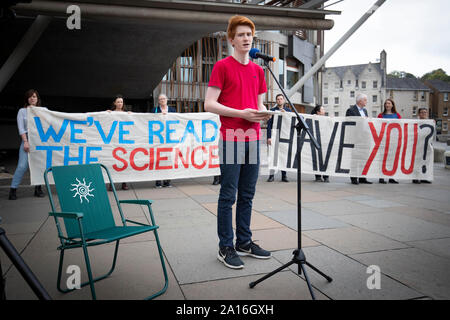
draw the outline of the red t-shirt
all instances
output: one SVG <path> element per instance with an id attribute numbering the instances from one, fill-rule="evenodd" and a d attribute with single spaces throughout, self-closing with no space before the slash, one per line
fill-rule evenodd
<path id="1" fill-rule="evenodd" d="M 241 110 L 249 108 L 258 110 L 258 95 L 267 92 L 266 82 L 263 69 L 258 65 L 251 61 L 246 65 L 242 64 L 231 56 L 219 61 L 215 64 L 211 74 L 208 86 L 218 87 L 221 91 L 218 100 L 219 103 L 229 107 Z M 223 140 L 246 141 L 252 141 L 259 140 L 261 131 L 259 122 L 250 122 L 241 118 L 220 116 L 221 126 L 220 131 Z"/>

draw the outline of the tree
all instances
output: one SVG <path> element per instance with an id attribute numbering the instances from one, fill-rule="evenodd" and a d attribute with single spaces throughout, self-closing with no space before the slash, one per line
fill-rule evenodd
<path id="1" fill-rule="evenodd" d="M 411 78 L 416 79 L 417 77 L 410 73 L 403 71 L 399 71 L 395 70 L 390 73 L 387 75 L 397 78 Z"/>
<path id="2" fill-rule="evenodd" d="M 446 73 L 443 69 L 439 68 L 439 69 L 434 70 L 423 75 L 421 78 L 422 81 L 428 80 L 432 80 L 436 79 L 448 82 L 450 82 L 450 76 L 446 74 Z"/>

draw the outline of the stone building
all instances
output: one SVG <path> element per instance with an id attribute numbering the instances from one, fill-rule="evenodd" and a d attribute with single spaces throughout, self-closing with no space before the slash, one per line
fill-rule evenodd
<path id="1" fill-rule="evenodd" d="M 423 108 L 428 108 L 430 99 L 430 89 L 419 80 L 414 78 L 399 78 L 388 76 L 386 88 L 387 98 L 391 98 L 395 102 L 397 111 L 404 118 L 418 118 L 418 109 Z"/>
<path id="2" fill-rule="evenodd" d="M 323 72 L 322 89 L 323 98 L 322 103 L 325 108 L 327 115 L 332 117 L 345 116 L 346 111 L 350 106 L 355 104 L 355 98 L 360 93 L 366 94 L 368 98 L 367 109 L 369 116 L 376 117 L 382 110 L 382 105 L 386 95 L 386 53 L 383 49 L 380 54 L 380 62 L 364 64 L 343 66 L 324 68 Z"/>
<path id="3" fill-rule="evenodd" d="M 436 124 L 437 134 L 449 135 L 449 131 L 450 119 L 449 115 L 450 103 L 449 99 L 450 89 L 450 83 L 440 80 L 428 80 L 424 82 L 431 90 L 430 107 L 431 111 L 430 114 L 432 118 L 436 120 Z"/>

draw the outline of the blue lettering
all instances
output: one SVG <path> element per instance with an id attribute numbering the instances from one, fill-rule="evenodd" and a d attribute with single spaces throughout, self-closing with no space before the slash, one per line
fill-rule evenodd
<path id="1" fill-rule="evenodd" d="M 119 123 L 119 143 L 122 144 L 133 144 L 136 142 L 133 140 L 124 140 L 122 136 L 127 135 L 131 132 L 122 128 L 127 125 L 132 125 L 135 123 L 131 121 L 122 121 L 120 122 Z"/>
<path id="2" fill-rule="evenodd" d="M 195 131 L 194 125 L 192 121 L 193 120 L 189 120 L 186 126 L 186 128 L 183 136 L 180 142 L 181 143 L 183 143 L 185 140 L 188 133 L 191 133 L 195 138 L 197 142 L 200 142 L 200 140 L 198 136 Z"/>
<path id="3" fill-rule="evenodd" d="M 75 134 L 82 134 L 84 130 L 80 129 L 76 129 L 75 126 L 77 124 L 81 124 L 83 125 L 87 123 L 87 121 L 71 120 L 70 121 L 70 126 L 71 132 L 70 139 L 70 143 L 86 143 L 86 140 L 84 139 L 79 139 L 75 138 Z"/>
<path id="4" fill-rule="evenodd" d="M 115 130 L 117 126 L 117 121 L 114 121 L 109 132 L 107 137 L 106 137 L 104 132 L 99 121 L 94 121 L 95 125 L 103 141 L 103 143 L 108 144 L 110 144 L 112 138 L 114 134 Z"/>
<path id="5" fill-rule="evenodd" d="M 153 136 L 155 135 L 158 136 L 159 140 L 159 143 L 163 144 L 164 143 L 164 139 L 161 133 L 163 130 L 164 126 L 162 122 L 160 121 L 149 121 L 149 144 L 153 144 L 154 142 Z M 154 130 L 153 125 L 155 124 L 159 126 L 160 127 L 156 130 Z"/>
<path id="6" fill-rule="evenodd" d="M 52 152 L 55 151 L 62 151 L 64 147 L 60 146 L 36 146 L 36 150 L 39 150 L 46 151 L 46 169 L 52 166 Z"/>
<path id="7" fill-rule="evenodd" d="M 83 150 L 84 150 L 82 146 L 78 147 L 78 157 L 70 157 L 70 147 L 68 146 L 64 146 L 64 165 L 69 165 L 69 162 L 72 161 L 78 161 L 78 164 L 83 164 L 83 154 L 84 154 Z"/>
<path id="8" fill-rule="evenodd" d="M 179 143 L 179 139 L 173 140 L 171 138 L 171 133 L 175 132 L 175 129 L 171 129 L 170 126 L 172 124 L 177 124 L 181 121 L 177 120 L 170 120 L 166 121 L 166 143 Z"/>
<path id="9" fill-rule="evenodd" d="M 54 142 L 60 142 L 61 139 L 64 134 L 67 127 L 69 121 L 67 119 L 63 120 L 63 122 L 58 134 L 56 134 L 56 132 L 54 128 L 50 125 L 47 131 L 47 132 L 44 133 L 41 121 L 39 117 L 34 117 L 35 122 L 41 142 L 47 142 L 51 136 L 53 138 Z"/>
<path id="10" fill-rule="evenodd" d="M 91 151 L 101 151 L 102 149 L 102 147 L 88 147 L 90 146 L 86 147 L 86 159 L 85 163 L 88 164 L 94 162 L 98 162 L 98 158 L 95 157 L 91 158 Z"/>
<path id="11" fill-rule="evenodd" d="M 202 120 L 202 142 L 211 142 L 215 141 L 216 138 L 218 133 L 218 126 L 216 122 L 211 120 Z M 211 138 L 206 138 L 206 125 L 208 124 L 212 124 L 214 128 L 214 133 Z"/>

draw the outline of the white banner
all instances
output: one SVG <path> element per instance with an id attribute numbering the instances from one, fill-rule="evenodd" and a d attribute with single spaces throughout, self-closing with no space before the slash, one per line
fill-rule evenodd
<path id="1" fill-rule="evenodd" d="M 99 162 L 107 166 L 115 182 L 146 181 L 197 177 L 219 175 L 219 155 L 220 121 L 217 115 L 210 113 L 172 113 L 166 114 L 110 112 L 78 113 L 65 113 L 50 111 L 44 108 L 28 108 L 28 129 L 30 145 L 29 161 L 32 185 L 43 184 L 43 173 L 49 166 L 91 163 Z M 319 151 L 314 149 L 305 130 L 302 131 L 301 160 L 302 172 L 321 175 L 357 177 L 433 180 L 433 149 L 431 144 L 435 130 L 434 120 L 402 120 L 370 119 L 358 117 L 336 118 L 303 114 L 304 118 L 321 147 Z M 294 113 L 281 113 L 273 115 L 272 144 L 269 150 L 269 169 L 296 171 L 296 131 L 294 127 L 296 120 Z"/>
<path id="2" fill-rule="evenodd" d="M 49 166 L 93 163 L 98 162 L 103 164 L 109 169 L 114 182 L 145 181 L 220 175 L 218 145 L 220 123 L 218 115 L 210 113 L 171 113 L 167 114 L 112 112 L 74 113 L 65 113 L 50 111 L 44 108 L 34 107 L 28 109 L 28 130 L 30 145 L 29 163 L 30 165 L 31 185 L 44 184 L 43 173 Z"/>
<path id="3" fill-rule="evenodd" d="M 377 178 L 414 179 L 433 180 L 433 148 L 431 143 L 435 132 L 435 124 L 433 120 L 394 119 L 364 118 L 360 117 L 329 117 L 303 114 L 305 121 L 322 149 L 316 151 L 305 130 L 302 131 L 301 160 L 301 171 L 306 173 L 335 176 L 343 176 Z M 269 150 L 269 168 L 290 171 L 296 170 L 296 141 L 297 133 L 294 125 L 298 122 L 294 113 L 280 113 L 274 115 L 272 133 L 272 144 Z"/>

